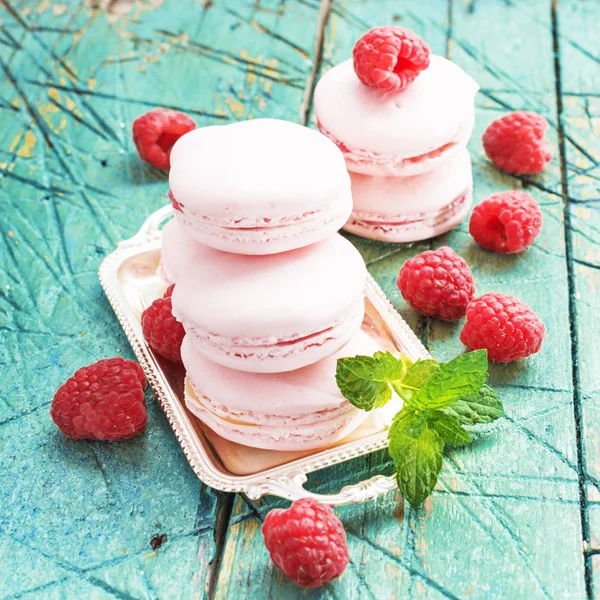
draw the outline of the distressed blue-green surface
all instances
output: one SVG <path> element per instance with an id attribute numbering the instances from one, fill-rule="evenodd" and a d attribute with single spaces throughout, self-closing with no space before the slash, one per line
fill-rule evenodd
<path id="1" fill-rule="evenodd" d="M 318 0 L 64 0 L 0 2 L 0 393 L 0 597 L 57 598 L 407 598 L 600 598 L 597 568 L 600 549 L 600 466 L 598 349 L 600 138 L 599 0 L 333 0 L 321 9 Z M 495 191 L 522 187 L 534 195 L 544 211 L 544 229 L 533 247 L 521 256 L 501 257 L 474 246 L 464 224 L 446 237 L 413 245 L 387 245 L 351 237 L 393 303 L 438 358 L 444 359 L 459 353 L 458 327 L 420 318 L 404 304 L 394 285 L 402 261 L 422 250 L 448 243 L 469 260 L 480 292 L 496 290 L 515 294 L 529 303 L 543 319 L 549 333 L 541 353 L 530 361 L 492 368 L 492 380 L 502 393 L 508 415 L 490 435 L 448 455 L 438 487 L 421 511 L 410 510 L 394 493 L 364 505 L 339 509 L 348 533 L 352 563 L 340 581 L 320 590 L 299 591 L 270 566 L 259 530 L 261 517 L 278 501 L 251 502 L 206 490 L 191 472 L 152 394 L 148 392 L 149 425 L 144 436 L 119 444 L 72 442 L 57 432 L 47 412 L 53 392 L 76 368 L 103 357 L 132 354 L 96 279 L 99 262 L 119 240 L 130 236 L 151 212 L 166 202 L 167 176 L 139 162 L 129 134 L 132 118 L 158 104 L 184 110 L 203 125 L 263 116 L 313 123 L 310 95 L 315 76 L 349 56 L 353 42 L 369 25 L 395 23 L 415 29 L 435 52 L 449 56 L 480 82 L 476 132 L 471 142 L 477 202 Z M 523 180 L 500 174 L 485 159 L 478 139 L 488 123 L 506 110 L 535 109 L 549 118 L 554 160 L 543 175 Z M 390 468 L 384 452 L 312 475 L 310 485 L 324 492 Z M 168 539 L 154 551 L 149 542 L 161 533 Z"/>

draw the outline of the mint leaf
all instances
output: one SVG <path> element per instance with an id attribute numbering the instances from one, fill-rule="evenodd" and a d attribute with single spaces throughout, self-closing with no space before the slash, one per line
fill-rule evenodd
<path id="1" fill-rule="evenodd" d="M 404 430 L 408 424 L 408 422 L 418 413 L 414 409 L 406 405 L 404 405 L 402 409 L 398 412 L 396 414 L 393 418 L 391 427 L 396 427 L 400 430 Z"/>
<path id="2" fill-rule="evenodd" d="M 428 422 L 429 415 L 429 411 L 425 411 L 417 412 L 409 407 L 405 407 L 395 415 L 391 427 L 403 432 L 412 437 L 419 437 Z"/>
<path id="3" fill-rule="evenodd" d="M 487 380 L 488 370 L 487 352 L 483 350 L 477 350 L 460 356 L 447 363 L 441 364 L 439 369 L 434 372 L 425 383 L 411 398 L 409 403 L 418 410 L 442 408 L 452 405 L 461 397 L 478 391 Z"/>
<path id="4" fill-rule="evenodd" d="M 389 432 L 389 452 L 394 462 L 397 482 L 400 491 L 412 506 L 417 507 L 427 498 L 435 486 L 441 468 L 444 443 L 436 431 L 425 425 L 419 436 L 415 438 L 409 435 L 394 423 Z"/>
<path id="5" fill-rule="evenodd" d="M 502 403 L 493 389 L 484 384 L 477 392 L 463 396 L 455 403 L 450 406 L 443 409 L 445 413 L 455 418 L 464 425 L 471 426 L 478 424 L 483 424 L 492 422 L 500 418 L 505 415 Z"/>
<path id="6" fill-rule="evenodd" d="M 409 401 L 417 390 L 421 388 L 425 383 L 440 367 L 440 362 L 431 359 L 419 360 L 409 367 L 404 378 L 399 385 L 393 385 L 394 389 L 403 400 Z"/>
<path id="7" fill-rule="evenodd" d="M 392 391 L 388 382 L 402 379 L 406 371 L 406 367 L 402 360 L 397 359 L 389 352 L 377 352 L 373 357 L 363 356 L 358 356 L 338 359 L 336 369 L 336 382 L 343 396 L 353 405 L 363 410 L 369 411 L 384 405 L 391 399 Z"/>
<path id="8" fill-rule="evenodd" d="M 370 375 L 370 378 L 377 381 L 392 381 L 402 379 L 406 373 L 406 368 L 402 360 L 395 357 L 388 351 L 384 352 L 376 352 L 373 357 L 373 370 Z"/>
<path id="9" fill-rule="evenodd" d="M 458 446 L 469 444 L 472 440 L 470 435 L 463 427 L 458 419 L 451 415 L 438 410 L 432 412 L 429 418 L 429 425 L 440 437 L 443 441 Z"/>

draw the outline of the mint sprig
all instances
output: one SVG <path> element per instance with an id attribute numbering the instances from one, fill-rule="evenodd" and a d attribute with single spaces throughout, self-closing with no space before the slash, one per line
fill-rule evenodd
<path id="1" fill-rule="evenodd" d="M 392 398 L 392 389 L 404 400 L 404 406 L 395 416 L 388 433 L 389 445 L 388 450 L 393 462 L 399 489 L 412 506 L 418 506 L 429 496 L 436 484 L 441 467 L 444 448 L 446 443 L 458 446 L 469 444 L 472 440 L 467 427 L 491 422 L 505 415 L 502 404 L 492 388 L 485 385 L 488 375 L 487 351 L 481 350 L 462 355 L 445 364 L 432 359 L 413 362 L 405 356 L 397 358 L 390 353 L 377 352 L 373 357 L 361 356 L 339 359 L 337 363 L 336 381 L 343 395 L 356 407 L 369 411 L 384 405 Z"/>

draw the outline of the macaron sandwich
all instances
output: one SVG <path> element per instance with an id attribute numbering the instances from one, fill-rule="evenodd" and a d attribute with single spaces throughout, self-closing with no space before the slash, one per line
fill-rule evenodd
<path id="1" fill-rule="evenodd" d="M 457 65 L 443 57 L 430 54 L 429 48 L 414 32 L 400 27 L 374 27 L 355 44 L 352 58 L 333 67 L 320 80 L 315 88 L 314 103 L 318 129 L 337 144 L 342 152 L 352 178 L 353 212 L 345 227 L 347 231 L 368 238 L 391 242 L 410 242 L 437 236 L 455 227 L 466 217 L 472 202 L 472 179 L 469 156 L 466 145 L 472 133 L 475 119 L 474 102 L 478 84 Z"/>

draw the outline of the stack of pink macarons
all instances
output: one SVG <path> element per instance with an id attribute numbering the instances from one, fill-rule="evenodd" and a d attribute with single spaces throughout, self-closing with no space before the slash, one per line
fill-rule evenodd
<path id="1" fill-rule="evenodd" d="M 478 87 L 477 83 L 454 63 L 440 56 L 430 55 L 427 45 L 411 31 L 397 27 L 379 27 L 370 31 L 357 42 L 353 58 L 334 67 L 321 78 L 315 90 L 314 104 L 319 130 L 336 143 L 343 153 L 352 180 L 353 212 L 343 229 L 366 238 L 391 242 L 407 242 L 425 239 L 444 233 L 459 224 L 468 213 L 472 200 L 472 178 L 470 157 L 466 147 L 474 126 L 474 100 Z"/>
<path id="2" fill-rule="evenodd" d="M 283 450 L 307 449 L 330 445 L 346 436 L 360 424 L 367 414 L 348 404 L 334 383 L 337 357 L 373 353 L 378 347 L 361 329 L 364 312 L 365 265 L 358 251 L 336 231 L 346 222 L 352 209 L 351 187 L 342 154 L 332 142 L 317 132 L 286 121 L 260 119 L 233 124 L 197 129 L 180 138 L 171 152 L 170 195 L 176 217 L 164 227 L 160 271 L 166 282 L 176 284 L 172 295 L 173 313 L 187 332 L 180 352 L 186 371 L 186 406 L 221 437 L 249 446 Z"/>

